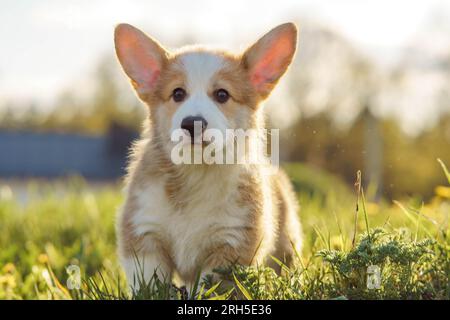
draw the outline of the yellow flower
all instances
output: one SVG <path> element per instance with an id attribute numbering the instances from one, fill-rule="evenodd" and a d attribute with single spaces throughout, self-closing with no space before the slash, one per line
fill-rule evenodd
<path id="1" fill-rule="evenodd" d="M 13 273 L 15 270 L 15 265 L 12 263 L 7 263 L 2 269 L 3 273 Z"/>
<path id="2" fill-rule="evenodd" d="M 47 255 L 48 254 L 40 254 L 38 257 L 38 262 L 42 264 L 44 264 L 48 263 L 49 259 Z"/>
<path id="3" fill-rule="evenodd" d="M 14 276 L 13 277 L 10 273 L 9 275 L 6 275 L 0 276 L 0 285 L 4 285 L 7 288 L 15 288 L 16 286 L 16 282 Z"/>
<path id="4" fill-rule="evenodd" d="M 435 189 L 435 193 L 440 197 L 445 198 L 449 198 L 450 200 L 450 187 L 441 186 L 437 186 Z"/>

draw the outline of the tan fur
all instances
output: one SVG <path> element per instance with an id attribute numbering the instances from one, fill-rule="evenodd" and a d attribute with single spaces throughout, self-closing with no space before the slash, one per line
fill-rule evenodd
<path id="1" fill-rule="evenodd" d="M 301 235 L 296 198 L 289 180 L 281 170 L 258 165 L 176 165 L 172 163 L 167 148 L 169 122 L 179 106 L 170 98 L 173 88 L 185 88 L 187 79 L 181 64 L 184 55 L 204 50 L 195 48 L 172 54 L 161 51 L 162 62 L 153 90 L 142 90 L 143 84 L 131 80 L 140 97 L 149 107 L 149 114 L 141 140 L 134 145 L 126 180 L 126 200 L 119 215 L 117 227 L 119 255 L 126 269 L 129 282 L 134 273 L 129 267 L 131 259 L 144 257 L 164 274 L 170 277 L 176 272 L 185 283 L 191 284 L 200 270 L 208 274 L 215 268 L 234 263 L 252 265 L 268 263 L 280 272 L 279 268 L 270 258 L 271 254 L 289 264 L 295 257 L 295 252 L 301 250 Z M 249 67 L 247 59 L 248 51 L 243 55 L 233 55 L 223 52 L 207 53 L 220 56 L 224 64 L 211 80 L 206 92 L 211 98 L 215 90 L 223 88 L 230 92 L 231 98 L 225 105 L 216 105 L 235 128 L 262 128 L 262 117 L 259 104 L 267 95 L 259 93 L 250 83 Z M 274 79 L 271 87 L 279 79 Z"/>

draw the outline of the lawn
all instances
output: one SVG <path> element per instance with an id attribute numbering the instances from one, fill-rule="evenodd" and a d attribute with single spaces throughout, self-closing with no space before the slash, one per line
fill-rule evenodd
<path id="1" fill-rule="evenodd" d="M 299 164 L 290 164 L 285 166 L 296 188 L 301 205 L 300 213 L 304 234 L 304 249 L 299 255 L 298 266 L 290 269 L 285 266 L 283 276 L 278 276 L 269 268 L 235 266 L 225 270 L 217 270 L 225 280 L 216 284 L 200 278 L 193 297 L 174 285 L 163 283 L 155 279 L 133 295 L 128 291 L 124 276 L 117 262 L 115 242 L 115 212 L 123 199 L 119 183 L 93 187 L 80 178 L 70 178 L 45 183 L 30 181 L 26 183 L 26 199 L 20 199 L 15 189 L 10 187 L 9 182 L 0 181 L 0 299 L 180 299 L 188 297 L 202 299 L 450 299 L 450 247 L 449 234 L 450 186 L 436 186 L 434 197 L 425 203 L 419 197 L 373 202 L 373 189 L 349 188 L 334 176 Z M 81 287 L 77 289 L 76 280 L 80 269 Z"/>

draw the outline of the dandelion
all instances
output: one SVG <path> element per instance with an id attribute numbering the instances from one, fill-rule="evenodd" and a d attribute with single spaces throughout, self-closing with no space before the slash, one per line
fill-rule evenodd
<path id="1" fill-rule="evenodd" d="M 14 264 L 12 263 L 7 263 L 2 269 L 3 273 L 8 273 L 10 274 L 14 273 L 16 269 Z"/>
<path id="2" fill-rule="evenodd" d="M 48 263 L 49 259 L 47 254 L 40 254 L 38 257 L 38 262 L 42 264 L 46 264 Z"/>
<path id="3" fill-rule="evenodd" d="M 16 281 L 14 276 L 10 274 L 8 274 L 6 275 L 0 276 L 0 286 L 8 288 L 15 288 L 16 286 Z"/>

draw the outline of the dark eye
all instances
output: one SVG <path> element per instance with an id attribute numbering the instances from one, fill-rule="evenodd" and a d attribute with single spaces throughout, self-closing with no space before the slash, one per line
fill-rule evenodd
<path id="1" fill-rule="evenodd" d="M 184 89 L 180 88 L 177 88 L 173 90 L 172 96 L 174 101 L 177 102 L 181 102 L 185 99 L 186 95 L 186 91 Z"/>
<path id="2" fill-rule="evenodd" d="M 218 89 L 220 90 L 216 90 L 214 94 L 216 101 L 220 103 L 224 103 L 228 101 L 229 97 L 230 97 L 228 92 L 224 89 Z"/>

